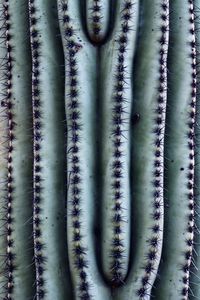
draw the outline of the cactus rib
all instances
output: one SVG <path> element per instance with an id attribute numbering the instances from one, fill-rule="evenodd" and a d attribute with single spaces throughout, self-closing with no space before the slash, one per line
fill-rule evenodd
<path id="1" fill-rule="evenodd" d="M 129 260 L 130 237 L 130 188 L 129 173 L 130 165 L 129 161 L 130 141 L 129 131 L 130 127 L 131 99 L 132 98 L 131 83 L 132 64 L 134 53 L 134 49 L 138 11 L 138 1 L 118 1 L 116 9 L 117 16 L 112 34 L 109 40 L 100 50 L 100 69 L 101 91 L 100 98 L 102 102 L 102 168 L 102 178 L 103 183 L 102 200 L 102 214 L 103 218 L 102 227 L 102 263 L 105 276 L 112 286 L 117 286 L 123 283 L 127 273 Z"/>
<path id="2" fill-rule="evenodd" d="M 34 148 L 34 168 L 33 173 L 34 183 L 33 224 L 34 234 L 34 260 L 36 268 L 36 295 L 37 299 L 54 299 L 61 300 L 72 296 L 72 289 L 69 275 L 66 245 L 67 243 L 65 225 L 65 198 L 66 190 L 65 181 L 66 177 L 65 170 L 65 166 L 66 162 L 65 155 L 64 92 L 64 83 L 62 79 L 62 72 L 61 67 L 64 63 L 64 59 L 61 40 L 58 40 L 59 32 L 59 27 L 57 11 L 57 4 L 47 0 L 42 1 L 34 0 L 30 0 L 29 5 L 30 27 L 31 45 L 32 51 L 32 101 L 33 110 Z"/>
<path id="3" fill-rule="evenodd" d="M 40 144 L 38 143 L 36 138 L 34 138 L 34 158 L 35 162 L 34 163 L 35 179 L 38 178 L 38 181 L 34 180 L 34 193 L 33 216 L 33 225 L 34 247 L 34 252 L 36 272 L 36 294 L 38 299 L 42 299 L 44 297 L 43 284 L 44 284 L 43 277 L 43 268 L 44 260 L 41 254 L 41 250 L 43 246 L 40 241 L 40 234 L 41 236 L 40 227 L 40 219 L 39 215 L 40 209 L 40 198 L 38 189 L 40 188 L 39 180 L 41 176 L 36 174 L 40 171 L 40 164 L 39 166 L 40 157 L 39 152 L 40 148 Z M 38 97 L 39 89 L 39 59 L 38 61 L 39 54 L 38 31 L 35 27 L 36 22 L 34 0 L 29 0 L 30 25 L 31 44 L 32 50 L 32 58 L 33 68 L 32 72 L 33 76 L 32 81 L 32 91 L 33 97 L 32 101 L 34 101 L 33 106 L 33 111 L 34 119 L 33 117 L 34 132 L 34 136 L 41 136 L 41 130 L 40 132 L 41 124 L 40 119 L 41 115 L 39 101 Z"/>
<path id="4" fill-rule="evenodd" d="M 1 50 L 1 70 L 3 71 L 3 75 L 1 75 L 0 83 L 1 89 L 1 143 L 1 156 L 2 154 L 1 163 L 1 222 L 0 249 L 1 253 L 0 260 L 0 277 L 1 299 L 4 299 L 9 294 L 11 294 L 11 288 L 8 286 L 12 284 L 11 276 L 11 272 L 8 273 L 9 269 L 11 270 L 13 261 L 9 260 L 8 262 L 7 255 L 8 251 L 7 246 L 11 246 L 10 235 L 8 230 L 8 226 L 10 226 L 8 219 L 9 206 L 11 205 L 11 200 L 8 196 L 8 188 L 6 185 L 8 177 L 8 157 L 6 157 L 7 151 L 9 148 L 9 144 L 8 117 L 10 113 L 9 106 L 10 108 L 10 99 L 8 96 L 8 87 L 12 87 L 8 80 L 10 80 L 9 67 L 10 60 L 10 56 L 7 52 L 7 48 L 6 41 L 7 43 L 6 31 L 9 24 L 5 21 L 8 14 L 8 5 L 1 1 L 1 35 L 2 39 Z"/>
<path id="5" fill-rule="evenodd" d="M 31 123 L 30 119 L 31 113 L 31 96 L 30 59 L 29 61 L 30 50 L 27 33 L 28 31 L 28 7 L 24 1 L 10 1 L 6 0 L 3 4 L 3 10 L 5 25 L 5 34 L 2 38 L 6 40 L 7 54 L 7 58 L 5 62 L 7 71 L 6 78 L 7 82 L 5 83 L 7 91 L 4 104 L 6 108 L 6 114 L 7 124 L 6 129 L 8 133 L 7 164 L 7 212 L 6 216 L 7 246 L 6 270 L 7 284 L 5 299 L 31 299 L 33 293 L 34 271 L 32 264 L 32 242 L 31 235 L 32 229 L 31 218 L 32 214 L 31 203 L 31 195 L 32 173 L 31 164 L 32 160 L 31 141 Z M 26 164 L 28 160 L 30 164 Z"/>
<path id="6" fill-rule="evenodd" d="M 115 292 L 115 299 L 150 299 L 151 290 L 154 283 L 160 259 L 162 246 L 163 224 L 163 149 L 164 147 L 163 142 L 165 130 L 165 117 L 167 88 L 167 72 L 166 65 L 168 49 L 168 44 L 169 24 L 168 20 L 169 8 L 169 2 L 165 0 L 156 0 L 150 1 L 141 1 L 140 6 L 140 25 L 138 35 L 138 43 L 133 70 L 133 94 L 132 117 L 132 131 L 131 135 L 132 141 L 131 157 L 132 183 L 131 189 L 132 199 L 132 213 L 133 211 L 131 250 L 130 271 L 126 280 L 126 285 Z M 148 46 L 148 53 L 146 50 Z"/>
<path id="7" fill-rule="evenodd" d="M 165 193 L 166 204 L 168 204 L 166 211 L 165 228 L 164 226 L 163 262 L 160 269 L 160 275 L 163 281 L 158 281 L 155 292 L 157 297 L 162 300 L 169 296 L 172 299 L 188 299 L 189 283 L 189 273 L 192 255 L 194 230 L 194 153 L 194 130 L 195 118 L 196 96 L 196 49 L 194 23 L 194 9 L 192 0 L 184 0 L 180 6 L 180 1 L 174 1 L 170 3 L 171 14 L 170 15 L 171 32 L 169 43 L 169 58 L 168 62 L 169 76 L 168 109 L 167 107 L 167 126 L 165 142 L 165 155 L 166 159 L 165 164 L 166 168 Z"/>
<path id="8" fill-rule="evenodd" d="M 110 0 L 106 1 L 100 0 L 86 0 L 86 9 L 87 27 L 88 33 L 91 40 L 92 41 L 99 44 L 100 42 L 102 43 L 105 39 L 107 35 L 109 27 Z"/>
<path id="9" fill-rule="evenodd" d="M 15 254 L 14 255 L 12 232 L 13 229 L 11 225 L 12 202 L 13 178 L 13 173 L 12 175 L 13 168 L 12 164 L 13 140 L 14 137 L 13 132 L 14 124 L 12 108 L 11 89 L 12 91 L 12 58 L 11 51 L 12 47 L 9 39 L 10 33 L 8 28 L 6 31 L 7 59 L 8 79 L 7 99 L 6 100 L 8 107 L 8 112 L 7 110 L 8 118 L 8 141 L 9 139 L 8 148 L 8 184 L 7 188 L 8 192 L 7 221 L 7 253 L 8 257 L 7 262 L 8 277 L 7 296 L 8 299 L 12 299 L 13 281 L 13 261 Z M 10 25 L 9 20 L 9 3 L 7 0 L 4 4 L 5 11 L 4 11 L 6 22 L 7 27 Z"/>
<path id="10" fill-rule="evenodd" d="M 0 83 L 0 129 L 1 133 L 0 140 L 0 188 L 1 186 L 0 193 L 0 300 L 5 299 L 6 295 L 7 285 L 7 268 L 6 264 L 7 256 L 7 234 L 6 230 L 7 214 L 7 195 L 8 193 L 6 184 L 7 180 L 8 171 L 7 166 L 8 134 L 7 105 L 7 93 L 8 83 L 7 74 L 8 70 L 7 68 L 8 64 L 6 42 L 6 34 L 5 13 L 5 9 L 4 4 L 1 0 L 0 5 L 0 10 L 1 14 L 0 19 L 0 35 L 2 40 L 0 50 L 0 68 L 1 72 Z"/>
<path id="11" fill-rule="evenodd" d="M 166 111 L 167 91 L 167 68 L 166 70 L 168 47 L 169 23 L 168 15 L 169 15 L 169 0 L 162 0 L 154 4 L 161 8 L 160 21 L 160 26 L 161 34 L 158 40 L 159 47 L 158 51 L 159 55 L 159 79 L 158 90 L 159 92 L 157 100 L 157 106 L 155 110 L 155 126 L 153 130 L 155 136 L 154 143 L 156 147 L 154 154 L 154 159 L 153 166 L 154 164 L 153 177 L 153 195 L 154 199 L 152 203 L 153 208 L 151 217 L 153 217 L 153 223 L 151 224 L 152 236 L 148 241 L 150 246 L 146 253 L 146 261 L 144 264 L 144 274 L 141 279 L 141 283 L 136 293 L 139 299 L 143 299 L 149 298 L 151 291 L 151 287 L 155 279 L 155 271 L 157 272 L 160 260 L 161 254 L 163 234 L 163 221 L 164 213 L 163 190 L 163 152 L 164 148 L 165 118 Z"/>

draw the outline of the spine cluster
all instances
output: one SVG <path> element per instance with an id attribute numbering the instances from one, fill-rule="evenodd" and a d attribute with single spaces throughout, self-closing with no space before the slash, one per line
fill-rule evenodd
<path id="1" fill-rule="evenodd" d="M 41 218 L 40 214 L 41 210 L 40 206 L 41 200 L 41 188 L 42 190 L 41 181 L 42 181 L 41 174 L 41 157 L 40 153 L 41 149 L 41 129 L 42 125 L 41 118 L 41 106 L 39 85 L 40 83 L 40 43 L 38 38 L 39 34 L 36 25 L 37 25 L 36 10 L 34 0 L 29 0 L 30 31 L 31 40 L 32 58 L 32 97 L 33 117 L 33 121 L 34 139 L 33 143 L 34 151 L 34 183 L 33 216 L 33 226 L 34 248 L 34 258 L 36 270 L 36 285 L 37 299 L 43 299 L 45 295 L 43 274 L 44 272 L 45 256 L 44 258 L 43 251 L 44 245 L 41 241 L 41 231 L 40 226 L 41 222 Z"/>
<path id="2" fill-rule="evenodd" d="M 112 221 L 113 227 L 113 237 L 111 247 L 111 254 L 112 260 L 111 265 L 112 281 L 115 286 L 123 283 L 123 277 L 122 273 L 123 265 L 123 260 L 124 244 L 121 235 L 123 231 L 123 227 L 122 223 L 126 221 L 123 216 L 123 191 L 122 180 L 124 168 L 123 159 L 124 154 L 122 148 L 125 139 L 123 130 L 124 124 L 128 118 L 127 119 L 126 102 L 127 100 L 125 96 L 126 92 L 126 81 L 128 81 L 128 76 L 131 76 L 126 71 L 125 59 L 128 43 L 128 34 L 131 29 L 130 24 L 133 12 L 133 1 L 124 1 L 123 8 L 121 15 L 121 23 L 120 34 L 116 42 L 118 51 L 117 58 L 117 62 L 115 76 L 115 83 L 113 95 L 113 105 L 112 120 L 113 126 L 112 139 L 114 152 L 113 153 L 113 170 L 112 177 L 113 199 L 113 217 Z"/>
<path id="3" fill-rule="evenodd" d="M 13 244 L 14 244 L 12 236 L 13 229 L 12 222 L 12 211 L 13 191 L 14 187 L 13 186 L 13 170 L 12 166 L 13 156 L 13 151 L 14 129 L 14 115 L 12 110 L 13 106 L 12 99 L 12 67 L 13 63 L 12 52 L 11 38 L 10 31 L 10 26 L 9 1 L 5 0 L 3 7 L 4 7 L 5 29 L 5 35 L 7 51 L 6 68 L 6 88 L 7 90 L 5 98 L 6 113 L 8 121 L 8 154 L 7 159 L 8 163 L 7 190 L 7 213 L 6 217 L 7 231 L 7 253 L 6 266 L 7 278 L 6 299 L 12 299 L 12 293 L 14 284 L 13 281 L 14 260 L 15 254 L 13 248 Z"/>
<path id="4" fill-rule="evenodd" d="M 94 35 L 96 39 L 98 38 L 101 31 L 101 17 L 102 19 L 101 12 L 101 0 L 93 0 L 93 5 L 91 9 L 92 11 L 91 19 L 92 23 L 92 30 Z"/>
<path id="5" fill-rule="evenodd" d="M 68 5 L 64 0 L 61 6 L 63 18 L 62 18 L 64 30 L 66 56 L 67 64 L 66 71 L 67 81 L 69 85 L 69 94 L 67 95 L 67 99 L 68 104 L 66 108 L 68 112 L 67 124 L 68 132 L 68 152 L 70 162 L 68 171 L 70 175 L 68 184 L 69 188 L 69 198 L 68 204 L 71 206 L 70 211 L 72 224 L 70 224 L 73 230 L 73 239 L 71 242 L 73 246 L 74 263 L 79 279 L 79 286 L 77 287 L 79 291 L 79 296 L 81 300 L 88 300 L 92 299 L 88 279 L 87 270 L 88 266 L 86 258 L 87 250 L 83 245 L 83 240 L 84 238 L 81 233 L 81 216 L 82 212 L 81 205 L 82 200 L 81 197 L 81 169 L 80 156 L 81 116 L 79 96 L 79 82 L 78 78 L 79 76 L 77 56 L 78 51 L 80 50 L 82 46 L 76 42 L 76 34 L 72 24 L 73 24 L 68 11 Z"/>
<path id="6" fill-rule="evenodd" d="M 160 17 L 161 21 L 161 25 L 160 29 L 161 35 L 158 41 L 159 45 L 159 74 L 158 97 L 155 112 L 155 117 L 154 121 L 155 125 L 153 129 L 155 150 L 154 155 L 153 175 L 152 179 L 153 191 L 152 212 L 151 217 L 153 220 L 151 230 L 151 237 L 148 241 L 148 250 L 146 254 L 144 266 L 144 274 L 141 279 L 141 287 L 135 292 L 140 299 L 145 299 L 149 294 L 149 290 L 151 290 L 152 275 L 154 276 L 157 271 L 157 267 L 160 257 L 162 237 L 162 233 L 163 229 L 161 224 L 163 216 L 163 147 L 165 126 L 166 102 L 167 94 L 166 96 L 167 86 L 167 52 L 168 44 L 169 22 L 168 16 L 169 16 L 169 0 L 163 0 L 161 3 L 161 13 Z"/>
<path id="7" fill-rule="evenodd" d="M 183 275 L 182 279 L 183 285 L 182 289 L 181 294 L 184 300 L 188 299 L 189 283 L 189 275 L 192 258 L 193 243 L 194 233 L 194 145 L 194 132 L 196 109 L 197 83 L 196 60 L 196 48 L 195 31 L 195 27 L 194 20 L 195 22 L 193 0 L 188 0 L 189 6 L 189 14 L 190 30 L 187 35 L 192 35 L 191 48 L 191 52 L 190 52 L 192 72 L 191 81 L 191 100 L 189 104 L 189 112 L 188 119 L 189 119 L 187 132 L 188 136 L 188 146 L 189 150 L 188 155 L 189 160 L 187 176 L 188 200 L 188 219 L 186 231 L 187 231 L 186 248 L 184 255 L 184 260 L 185 262 L 182 267 Z"/>

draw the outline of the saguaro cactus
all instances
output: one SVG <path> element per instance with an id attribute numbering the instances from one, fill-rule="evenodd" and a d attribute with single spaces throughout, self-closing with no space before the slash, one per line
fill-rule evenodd
<path id="1" fill-rule="evenodd" d="M 200 294 L 199 247 L 199 91 L 199 34 L 200 0 L 42 0 L 0 0 L 0 30 L 1 34 L 0 65 L 0 300 L 13 300 L 41 299 L 50 300 L 175 300 L 198 299 Z"/>

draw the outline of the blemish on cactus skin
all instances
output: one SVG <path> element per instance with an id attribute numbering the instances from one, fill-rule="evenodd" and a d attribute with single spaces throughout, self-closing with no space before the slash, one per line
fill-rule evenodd
<path id="1" fill-rule="evenodd" d="M 139 122 L 141 117 L 139 113 L 135 113 L 133 116 L 132 120 L 132 124 L 135 125 Z"/>

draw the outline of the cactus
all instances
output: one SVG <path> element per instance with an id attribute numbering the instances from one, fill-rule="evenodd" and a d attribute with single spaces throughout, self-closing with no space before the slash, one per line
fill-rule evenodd
<path id="1" fill-rule="evenodd" d="M 179 300 L 196 299 L 200 298 L 199 193 L 199 48 L 200 38 L 199 34 L 200 0 L 194 0 L 48 0 L 0 0 L 0 30 L 1 34 L 0 61 L 0 270 L 0 300 L 13 300 L 41 299 L 48 300 Z"/>

